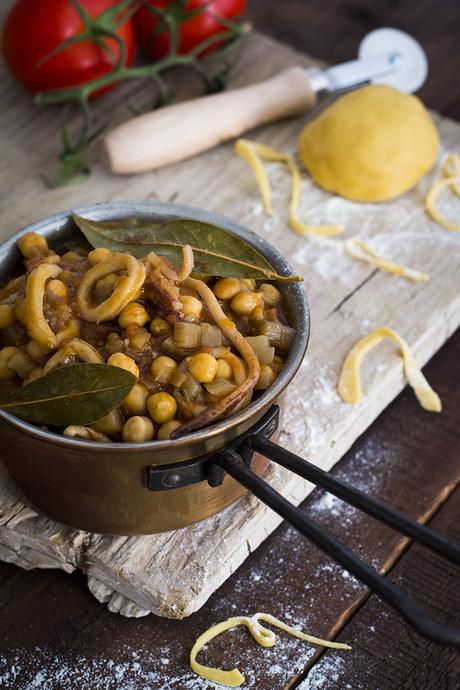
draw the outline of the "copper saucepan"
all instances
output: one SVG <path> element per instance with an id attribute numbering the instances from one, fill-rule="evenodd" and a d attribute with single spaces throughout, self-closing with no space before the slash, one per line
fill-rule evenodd
<path id="1" fill-rule="evenodd" d="M 460 630 L 432 620 L 410 597 L 311 520 L 260 477 L 268 458 L 344 500 L 460 566 L 460 547 L 443 536 L 279 446 L 271 440 L 277 429 L 279 409 L 275 402 L 294 376 L 305 354 L 309 333 L 309 312 L 302 285 L 281 283 L 278 287 L 283 293 L 290 325 L 296 329 L 296 336 L 282 371 L 269 389 L 247 407 L 215 425 L 179 439 L 138 444 L 128 443 L 97 444 L 65 437 L 34 427 L 1 410 L 2 456 L 11 474 L 33 505 L 54 518 L 85 530 L 121 534 L 146 534 L 179 528 L 218 513 L 249 490 L 338 563 L 352 573 L 398 612 L 415 629 L 429 639 L 460 648 Z M 78 209 L 79 214 L 96 219 L 113 219 L 130 216 L 143 220 L 160 220 L 188 217 L 218 225 L 243 238 L 259 250 L 280 275 L 290 272 L 290 267 L 280 254 L 261 238 L 230 220 L 198 209 L 150 202 L 125 202 L 104 204 Z M 75 240 L 76 230 L 66 213 L 60 213 L 26 229 L 44 234 L 54 248 Z M 4 282 L 18 267 L 20 257 L 15 245 L 18 234 L 0 246 L 0 281 Z"/>
<path id="2" fill-rule="evenodd" d="M 290 324 L 296 331 L 296 337 L 283 369 L 271 387 L 253 403 L 224 421 L 180 439 L 145 443 L 113 443 L 109 446 L 70 438 L 38 428 L 0 410 L 1 455 L 10 473 L 32 504 L 47 515 L 69 525 L 91 532 L 136 535 L 173 530 L 204 519 L 221 511 L 246 493 L 246 489 L 228 475 L 214 488 L 196 472 L 192 483 L 184 486 L 174 470 L 178 463 L 186 463 L 226 447 L 260 420 L 293 378 L 304 356 L 309 336 L 309 312 L 303 288 L 300 283 L 280 284 Z M 143 221 L 159 221 L 186 217 L 218 225 L 239 236 L 258 249 L 280 275 L 291 273 L 290 265 L 273 247 L 257 235 L 227 218 L 196 208 L 145 201 L 104 203 L 77 209 L 78 214 L 99 220 L 133 217 Z M 4 283 L 20 266 L 21 258 L 15 244 L 20 235 L 32 231 L 44 235 L 53 249 L 73 242 L 80 234 L 65 211 L 38 222 L 12 237 L 0 247 L 0 283 Z M 151 491 L 148 487 L 154 488 L 153 467 L 171 465 L 175 466 L 159 482 L 164 491 Z M 255 472 L 262 473 L 268 460 L 257 454 L 251 464 Z"/>

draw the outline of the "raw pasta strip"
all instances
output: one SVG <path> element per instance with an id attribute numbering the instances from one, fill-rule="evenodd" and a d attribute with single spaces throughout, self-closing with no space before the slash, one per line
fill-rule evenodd
<path id="1" fill-rule="evenodd" d="M 366 354 L 384 338 L 389 338 L 399 345 L 403 357 L 404 369 L 408 382 L 413 389 L 420 404 L 424 409 L 435 412 L 440 412 L 442 408 L 440 398 L 430 386 L 419 368 L 411 351 L 405 340 L 390 328 L 384 327 L 375 330 L 358 341 L 352 348 L 346 357 L 340 375 L 338 385 L 338 392 L 343 401 L 352 404 L 359 404 L 361 400 L 361 389 L 360 366 Z"/>
<path id="2" fill-rule="evenodd" d="M 349 238 L 344 241 L 344 247 L 346 252 L 352 257 L 376 266 L 383 271 L 406 278 L 415 282 L 421 282 L 429 280 L 430 276 L 426 274 L 387 260 L 379 255 L 365 242 L 358 238 Z"/>
<path id="3" fill-rule="evenodd" d="M 455 177 L 460 176 L 460 155 L 453 153 L 449 153 L 444 160 L 442 168 L 442 172 L 445 177 Z M 452 183 L 451 190 L 458 196 L 460 196 L 460 188 L 456 185 Z"/>
<path id="4" fill-rule="evenodd" d="M 444 179 L 438 181 L 431 186 L 425 198 L 425 209 L 432 219 L 443 227 L 449 230 L 460 232 L 460 225 L 444 217 L 437 207 L 437 202 L 439 194 L 444 188 L 448 187 L 458 196 L 460 196 L 460 189 L 458 185 L 460 185 L 460 155 L 451 153 L 447 155 L 442 168 Z"/>
<path id="5" fill-rule="evenodd" d="M 306 235 L 326 235 L 330 236 L 339 234 L 344 231 L 344 227 L 340 225 L 328 225 L 318 226 L 302 223 L 296 214 L 300 201 L 300 172 L 292 156 L 285 154 L 263 144 L 244 139 L 238 139 L 235 145 L 235 152 L 247 161 L 255 175 L 261 194 L 266 213 L 272 216 L 271 189 L 267 174 L 263 165 L 262 159 L 286 164 L 291 172 L 291 198 L 289 210 L 289 223 L 296 232 Z"/>
<path id="6" fill-rule="evenodd" d="M 199 664 L 196 660 L 198 654 L 206 644 L 220 634 L 239 625 L 246 626 L 255 640 L 264 647 L 273 647 L 276 643 L 276 636 L 273 631 L 261 625 L 259 621 L 263 621 L 288 633 L 293 636 L 311 643 L 331 648 L 347 650 L 352 649 L 349 645 L 325 640 L 311 636 L 285 624 L 269 614 L 263 613 L 256 613 L 251 617 L 243 616 L 233 617 L 214 626 L 205 631 L 196 641 L 190 653 L 190 664 L 194 672 L 206 679 L 224 685 L 232 687 L 240 686 L 244 681 L 244 677 L 237 668 L 227 671 Z"/>

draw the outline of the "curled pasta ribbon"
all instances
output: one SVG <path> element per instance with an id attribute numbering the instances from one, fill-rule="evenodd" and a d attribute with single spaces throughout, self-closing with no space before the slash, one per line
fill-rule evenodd
<path id="1" fill-rule="evenodd" d="M 145 265 L 127 253 L 113 253 L 108 260 L 97 263 L 85 273 L 77 292 L 78 305 L 83 318 L 88 321 L 97 323 L 115 318 L 126 305 L 136 297 L 145 280 Z M 116 273 L 120 271 L 126 271 L 127 275 L 120 276 L 111 295 L 101 304 L 94 306 L 91 301 L 91 293 L 97 282 L 111 273 Z"/>
<path id="2" fill-rule="evenodd" d="M 446 158 L 442 170 L 444 178 L 433 184 L 430 188 L 425 198 L 425 208 L 427 212 L 433 220 L 443 227 L 449 230 L 460 232 L 460 224 L 454 222 L 444 217 L 437 207 L 437 202 L 439 195 L 444 188 L 449 188 L 458 196 L 460 196 L 460 157 L 456 154 L 450 153 Z"/>
<path id="3" fill-rule="evenodd" d="M 223 311 L 214 293 L 203 281 L 192 278 L 188 278 L 185 282 L 185 286 L 195 291 L 201 298 L 215 324 L 219 327 L 226 338 L 240 353 L 247 366 L 247 373 L 244 380 L 228 395 L 207 408 L 195 417 L 174 430 L 171 435 L 171 439 L 173 439 L 201 428 L 210 424 L 235 408 L 247 395 L 251 393 L 259 377 L 260 369 L 259 362 L 253 350 L 239 331 L 234 322 L 229 319 Z"/>
<path id="4" fill-rule="evenodd" d="M 183 283 L 190 275 L 194 267 L 194 256 L 192 248 L 190 245 L 184 245 L 182 248 L 183 261 L 180 269 L 177 274 L 179 283 Z"/>
<path id="5" fill-rule="evenodd" d="M 391 273 L 415 282 L 422 282 L 430 279 L 429 275 L 387 260 L 382 257 L 372 250 L 368 244 L 359 238 L 349 238 L 344 241 L 344 248 L 347 253 L 354 258 L 376 266 L 380 269 L 386 272 Z"/>
<path id="6" fill-rule="evenodd" d="M 231 366 L 236 385 L 240 385 L 246 380 L 246 368 L 242 360 L 225 347 L 214 347 L 211 352 L 216 359 L 224 359 Z"/>
<path id="7" fill-rule="evenodd" d="M 460 176 L 460 156 L 457 154 L 449 153 L 444 160 L 442 168 L 442 172 L 445 178 L 451 177 L 449 178 Z M 458 196 L 460 196 L 460 189 L 456 184 L 452 184 L 451 188 L 454 193 Z"/>
<path id="8" fill-rule="evenodd" d="M 326 225 L 318 226 L 303 223 L 297 216 L 297 212 L 300 201 L 300 173 L 294 159 L 291 155 L 285 154 L 263 144 L 244 139 L 238 139 L 235 145 L 235 152 L 247 161 L 255 175 L 261 194 L 266 213 L 272 216 L 271 189 L 267 174 L 262 163 L 262 159 L 286 164 L 291 173 L 291 198 L 289 212 L 289 222 L 292 228 L 297 232 L 304 235 L 329 236 L 338 235 L 344 231 L 344 227 L 340 225 Z"/>
<path id="9" fill-rule="evenodd" d="M 58 366 L 65 365 L 70 358 L 77 357 L 81 362 L 90 363 L 104 363 L 104 360 L 97 350 L 87 342 L 78 338 L 74 338 L 68 342 L 55 352 L 46 363 L 43 372 L 45 374 Z"/>
<path id="10" fill-rule="evenodd" d="M 43 307 L 46 282 L 50 279 L 55 278 L 59 275 L 61 271 L 60 267 L 54 264 L 41 264 L 31 271 L 27 279 L 26 288 L 25 319 L 29 336 L 40 344 L 46 351 L 50 351 L 56 348 L 57 344 L 57 337 L 49 325 L 44 315 L 44 307 Z"/>
<path id="11" fill-rule="evenodd" d="M 441 401 L 439 397 L 429 384 L 422 373 L 406 341 L 390 328 L 383 327 L 375 330 L 358 341 L 352 348 L 344 360 L 338 383 L 338 393 L 344 402 L 356 405 L 361 401 L 361 389 L 360 366 L 366 354 L 384 338 L 389 338 L 399 345 L 402 354 L 405 374 L 409 384 L 413 389 L 421 406 L 428 411 L 440 412 L 442 408 Z"/>
<path id="12" fill-rule="evenodd" d="M 246 626 L 257 643 L 267 648 L 275 646 L 277 637 L 273 631 L 261 625 L 259 621 L 263 621 L 297 638 L 313 644 L 335 649 L 350 650 L 350 646 L 343 643 L 337 643 L 311 636 L 283 623 L 270 614 L 262 613 L 256 613 L 251 617 L 243 616 L 233 617 L 210 628 L 197 639 L 190 653 L 190 664 L 193 671 L 208 680 L 231 687 L 238 687 L 245 681 L 244 677 L 237 668 L 227 671 L 216 668 L 204 666 L 196 661 L 196 657 L 206 644 L 225 631 L 240 625 Z"/>

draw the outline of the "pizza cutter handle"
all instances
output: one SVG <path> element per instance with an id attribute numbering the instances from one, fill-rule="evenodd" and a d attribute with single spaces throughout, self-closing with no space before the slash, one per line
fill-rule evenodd
<path id="1" fill-rule="evenodd" d="M 103 140 L 105 157 L 112 172 L 126 174 L 143 172 L 193 156 L 231 138 L 237 137 L 251 129 L 276 120 L 304 113 L 312 109 L 316 102 L 316 94 L 312 86 L 306 70 L 298 66 L 292 66 L 275 76 L 256 84 L 171 105 L 133 118 L 119 125 L 107 133 Z"/>

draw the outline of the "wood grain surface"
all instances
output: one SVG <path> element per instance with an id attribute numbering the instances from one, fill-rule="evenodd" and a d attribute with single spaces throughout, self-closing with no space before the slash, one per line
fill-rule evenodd
<path id="1" fill-rule="evenodd" d="M 21 689 L 31 687 L 56 688 L 206 688 L 187 671 L 186 653 L 195 636 L 209 624 L 233 614 L 235 610 L 249 612 L 270 607 L 270 611 L 322 635 L 351 619 L 354 601 L 361 607 L 350 635 L 361 656 L 329 655 L 310 668 L 303 686 L 314 688 L 417 688 L 458 687 L 458 655 L 441 652 L 436 646 L 419 642 L 394 615 L 375 603 L 360 586 L 309 546 L 307 559 L 302 539 L 283 526 L 272 538 L 264 543 L 198 614 L 181 623 L 149 617 L 139 621 L 121 619 L 99 608 L 85 591 L 81 577 L 51 572 L 24 573 L 11 566 L 0 567 L 0 599 L 2 603 L 0 676 L 2 687 Z M 455 493 L 447 500 L 458 480 L 458 362 L 460 343 L 457 335 L 427 367 L 427 375 L 442 397 L 446 408 L 441 416 L 423 414 L 407 390 L 357 443 L 336 469 L 341 475 L 415 515 L 428 515 L 443 502 L 455 518 L 458 499 Z M 449 113 L 449 102 L 459 103 L 460 93 L 451 77 L 460 67 L 449 51 L 457 35 L 458 17 L 453 3 L 444 2 L 445 12 L 436 12 L 435 2 L 412 3 L 398 2 L 355 3 L 334 2 L 326 12 L 323 3 L 288 0 L 281 5 L 253 1 L 251 11 L 260 25 L 298 41 L 297 46 L 331 61 L 349 58 L 363 32 L 377 24 L 396 24 L 429 41 L 432 65 L 439 68 L 424 91 L 430 105 Z M 241 631 L 229 635 L 230 647 L 216 641 L 207 658 L 214 663 L 239 661 L 243 670 L 248 671 L 249 687 L 271 690 L 294 686 L 313 659 L 313 651 L 283 638 L 278 656 L 255 649 Z M 392 564 L 403 547 L 400 540 L 334 500 L 316 491 L 305 507 L 376 565 Z M 419 593 L 434 576 L 434 571 L 415 568 L 410 550 L 401 560 L 401 583 Z M 458 618 L 458 602 L 454 595 L 446 598 L 450 622 Z M 446 588 L 427 589 L 427 604 L 434 607 Z M 41 146 L 41 142 L 26 143 L 15 139 L 17 149 Z M 15 159 L 13 147 L 3 163 L 13 166 Z M 13 211 L 6 192 L 1 210 Z M 35 208 L 42 208 L 42 196 L 32 199 Z M 400 648 L 404 642 L 410 646 L 403 660 Z M 447 78 L 440 72 L 448 59 Z M 394 663 L 381 663 L 389 654 Z M 439 523 L 440 529 L 448 526 L 449 520 Z M 57 202 L 65 203 L 64 192 Z"/>
<path id="2" fill-rule="evenodd" d="M 417 187 L 401 198 L 385 204 L 358 204 L 331 195 L 317 188 L 306 175 L 302 181 L 302 216 L 314 223 L 343 223 L 347 236 L 358 235 L 385 256 L 430 274 L 430 281 L 418 284 L 384 273 L 344 254 L 341 239 L 301 237 L 286 226 L 289 177 L 279 165 L 271 169 L 275 216 L 265 217 L 251 171 L 234 153 L 231 142 L 192 159 L 141 175 L 124 177 L 109 175 L 96 159 L 92 178 L 79 185 L 47 191 L 33 174 L 50 166 L 54 151 L 45 137 L 52 118 L 34 126 L 41 133 L 39 149 L 23 150 L 9 171 L 4 166 L 0 186 L 0 198 L 9 200 L 4 209 L 0 234 L 7 235 L 14 216 L 24 223 L 39 215 L 89 201 L 151 196 L 154 188 L 156 197 L 205 207 L 233 218 L 259 232 L 275 245 L 305 279 L 305 287 L 310 301 L 313 326 L 308 354 L 283 400 L 285 408 L 281 444 L 329 470 L 405 385 L 401 357 L 388 342 L 373 352 L 364 368 L 364 400 L 356 407 L 344 404 L 336 394 L 337 382 L 344 357 L 356 340 L 376 327 L 390 326 L 409 342 L 420 365 L 424 364 L 460 324 L 460 293 L 452 277 L 460 271 L 460 244 L 456 233 L 446 232 L 430 220 L 423 209 L 423 197 L 429 184 L 440 173 L 436 168 Z M 85 534 L 35 515 L 1 484 L 3 514 L 0 518 L 0 558 L 22 566 L 80 568 L 89 576 L 88 584 L 93 594 L 113 611 L 136 616 L 152 613 L 180 619 L 199 609 L 207 599 L 281 521 L 270 509 L 250 497 L 204 523 L 173 533 L 131 539 Z M 312 64 L 309 59 L 256 32 L 247 37 L 231 85 L 252 82 L 291 64 Z M 31 140 L 30 104 L 19 88 L 6 94 L 2 117 L 9 132 L 3 136 L 3 148 L 9 160 L 21 141 Z M 254 137 L 293 154 L 304 118 L 295 118 L 261 128 Z M 267 478 L 294 503 L 299 503 L 313 487 L 284 470 L 273 468 Z M 435 115 L 444 150 L 460 150 L 460 125 Z M 447 213 L 454 214 L 458 198 L 446 195 Z M 122 95 L 118 95 L 117 117 L 123 112 Z"/>

